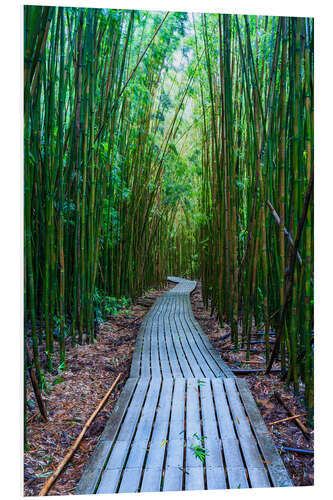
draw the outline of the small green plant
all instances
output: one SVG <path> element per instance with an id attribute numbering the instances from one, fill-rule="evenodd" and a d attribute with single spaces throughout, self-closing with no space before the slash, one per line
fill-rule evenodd
<path id="1" fill-rule="evenodd" d="M 47 384 L 45 376 L 45 372 L 42 368 L 40 371 L 41 383 L 41 391 L 45 391 L 47 394 L 50 393 L 50 390 Z"/>
<path id="2" fill-rule="evenodd" d="M 57 368 L 58 375 L 60 375 L 65 368 L 65 362 L 63 361 Z"/>
<path id="3" fill-rule="evenodd" d="M 59 376 L 55 378 L 52 382 L 52 386 L 58 385 L 59 384 L 63 382 L 65 381 L 63 380 L 65 380 L 63 376 Z"/>
<path id="4" fill-rule="evenodd" d="M 102 291 L 96 288 L 93 296 L 94 310 L 95 321 L 98 325 L 105 320 L 109 316 L 117 316 L 120 310 L 128 307 L 132 303 L 131 299 L 123 296 L 119 298 L 111 296 L 105 296 Z M 127 308 L 125 312 L 127 314 L 132 314 Z"/>
<path id="5" fill-rule="evenodd" d="M 196 458 L 199 458 L 203 463 L 204 461 L 206 456 L 210 455 L 209 454 L 208 450 L 204 447 L 204 441 L 206 437 L 207 436 L 200 436 L 196 433 L 194 433 L 193 436 L 195 438 L 201 443 L 199 444 L 192 443 L 190 447 L 190 448 L 193 452 Z"/>
<path id="6" fill-rule="evenodd" d="M 194 433 L 193 436 L 195 438 L 201 442 L 202 444 L 204 441 L 205 438 L 206 440 L 206 436 L 200 436 L 196 433 Z"/>
<path id="7" fill-rule="evenodd" d="M 193 443 L 192 442 L 191 447 L 190 447 L 194 454 L 196 458 L 199 458 L 203 463 L 204 461 L 206 456 L 210 454 L 209 453 L 207 449 L 200 445 L 197 445 Z"/>

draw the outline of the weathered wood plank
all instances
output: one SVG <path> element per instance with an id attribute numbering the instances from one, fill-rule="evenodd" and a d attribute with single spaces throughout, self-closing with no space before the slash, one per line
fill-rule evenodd
<path id="1" fill-rule="evenodd" d="M 94 493 L 100 477 L 102 469 L 104 466 L 111 448 L 113 442 L 107 441 L 99 441 L 96 446 L 88 465 L 84 473 L 81 478 L 75 491 L 76 495 L 90 494 Z"/>
<path id="2" fill-rule="evenodd" d="M 240 395 L 243 404 L 247 414 L 249 418 L 253 428 L 256 436 L 260 434 L 270 434 L 266 426 L 258 408 L 253 398 L 250 390 L 246 381 L 242 379 L 237 379 L 236 382 Z"/>
<path id="3" fill-rule="evenodd" d="M 222 438 L 236 438 L 233 421 L 232 420 L 225 394 L 224 387 L 221 379 L 212 379 L 212 386 L 215 403 L 216 412 L 219 426 L 220 434 Z"/>
<path id="4" fill-rule="evenodd" d="M 207 489 L 211 490 L 220 489 L 226 489 L 227 487 L 224 468 L 216 467 L 207 467 L 206 469 L 207 485 Z"/>
<path id="5" fill-rule="evenodd" d="M 203 429 L 203 434 L 209 438 L 217 440 L 219 439 L 218 426 L 215 414 L 213 399 L 212 390 L 209 379 L 203 379 L 198 381 L 200 392 L 201 406 Z"/>
<path id="6" fill-rule="evenodd" d="M 168 309 L 169 313 L 164 324 L 164 334 L 166 347 L 171 368 L 174 377 L 192 376 L 192 373 L 188 367 L 184 358 L 183 354 L 179 355 L 177 333 L 175 334 L 176 330 L 176 326 L 174 318 L 174 311 L 176 303 L 174 299 L 170 301 Z"/>
<path id="7" fill-rule="evenodd" d="M 181 491 L 182 489 L 183 477 L 183 471 L 181 467 L 173 466 L 167 466 L 165 470 L 165 472 L 163 480 L 163 485 L 162 490 L 165 491 Z"/>
<path id="8" fill-rule="evenodd" d="M 190 353 L 188 357 L 195 377 L 213 377 L 216 375 L 207 362 L 205 357 L 202 352 L 202 351 L 198 346 L 196 337 L 193 334 L 186 320 L 186 315 L 185 311 L 183 315 L 178 317 L 177 320 L 179 325 L 178 329 L 183 332 L 182 339 L 183 346 L 186 353 Z M 184 302 L 184 310 L 188 308 L 188 304 Z"/>
<path id="9" fill-rule="evenodd" d="M 160 491 L 161 482 L 162 476 L 162 467 L 158 468 L 155 468 L 151 469 L 146 467 L 144 471 L 143 479 L 142 484 L 140 490 L 142 492 L 156 492 Z"/>
<path id="10" fill-rule="evenodd" d="M 136 388 L 131 404 L 128 409 L 123 423 L 120 429 L 117 439 L 122 440 L 129 441 L 132 437 L 142 408 L 142 404 L 145 397 L 149 382 L 149 379 L 140 379 Z"/>
<path id="11" fill-rule="evenodd" d="M 160 362 L 160 367 L 162 371 L 163 377 L 172 377 L 172 372 L 170 364 L 166 347 L 165 336 L 166 322 L 168 321 L 168 317 L 170 313 L 169 308 L 170 299 L 166 297 L 161 304 L 162 313 L 158 316 L 158 328 L 157 332 L 159 352 Z M 176 366 L 172 369 L 176 370 Z"/>
<path id="12" fill-rule="evenodd" d="M 202 466 L 201 468 L 193 467 L 187 467 L 186 469 L 185 480 L 185 490 L 203 490 L 204 488 L 204 472 Z"/>
<path id="13" fill-rule="evenodd" d="M 115 406 L 112 414 L 110 418 L 107 422 L 103 432 L 100 439 L 108 441 L 113 441 L 123 419 L 125 415 L 131 398 L 135 390 L 138 380 L 139 379 L 129 378 L 126 383 L 118 400 Z"/>
<path id="14" fill-rule="evenodd" d="M 101 476 L 101 481 L 96 492 L 96 493 L 100 494 L 109 493 L 115 493 L 119 482 L 122 471 L 122 468 L 113 469 L 109 469 L 107 468 L 103 473 L 102 478 Z"/>
<path id="15" fill-rule="evenodd" d="M 285 486 L 293 486 L 292 482 L 284 466 L 281 458 L 272 439 L 253 398 L 249 388 L 245 380 L 237 379 L 236 383 L 238 388 L 241 399 L 249 418 L 261 452 L 267 465 L 267 466 L 273 486 L 278 487 L 282 485 Z"/>

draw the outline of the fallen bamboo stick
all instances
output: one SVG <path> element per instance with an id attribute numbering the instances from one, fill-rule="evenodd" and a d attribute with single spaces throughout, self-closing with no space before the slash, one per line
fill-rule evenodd
<path id="1" fill-rule="evenodd" d="M 284 418 L 273 422 L 268 423 L 267 425 L 273 425 L 284 422 L 289 421 L 296 418 L 307 415 L 305 414 L 307 413 L 302 413 L 304 414 L 301 414 Z"/>
<path id="2" fill-rule="evenodd" d="M 302 422 L 298 419 L 296 414 L 291 410 L 283 400 L 280 394 L 276 392 L 274 392 L 274 395 L 276 399 L 277 399 L 292 417 L 294 417 L 295 422 L 297 425 L 301 430 L 307 439 L 309 438 L 309 433 L 308 431 Z"/>
<path id="3" fill-rule="evenodd" d="M 282 446 L 280 448 L 281 451 L 288 451 L 303 454 L 307 454 L 314 455 L 314 450 L 301 449 L 288 447 Z"/>
<path id="4" fill-rule="evenodd" d="M 237 369 L 232 368 L 232 372 L 239 375 L 243 375 L 255 373 L 263 373 L 267 370 L 259 368 L 249 369 Z M 271 369 L 271 373 L 277 373 L 281 372 L 281 369 L 279 368 L 274 368 L 276 369 Z"/>
<path id="5" fill-rule="evenodd" d="M 265 363 L 265 360 L 250 360 L 246 361 L 241 361 L 241 363 L 245 365 L 246 364 L 261 364 Z"/>
<path id="6" fill-rule="evenodd" d="M 38 411 L 36 412 L 31 416 L 30 416 L 28 420 L 27 418 L 27 424 L 31 422 L 34 418 L 35 417 L 37 416 L 39 412 Z"/>
<path id="7" fill-rule="evenodd" d="M 106 402 L 112 391 L 117 384 L 123 373 L 119 373 L 119 374 L 93 413 L 89 418 L 83 428 L 81 432 L 72 446 L 64 458 L 60 463 L 55 471 L 52 475 L 47 481 L 40 492 L 39 492 L 38 496 L 46 496 L 51 487 L 54 483 L 60 474 L 75 452 L 83 438 L 87 430 L 95 418 Z"/>

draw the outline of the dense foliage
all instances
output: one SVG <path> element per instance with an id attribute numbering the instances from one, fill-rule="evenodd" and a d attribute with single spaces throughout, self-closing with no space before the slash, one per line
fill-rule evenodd
<path id="1" fill-rule="evenodd" d="M 298 392 L 300 376 L 305 386 L 305 401 L 312 409 L 313 395 L 313 205 L 311 196 L 313 187 L 313 23 L 310 19 L 221 16 L 202 16 L 201 43 L 204 47 L 206 70 L 205 79 L 200 83 L 203 115 L 202 136 L 203 189 L 201 209 L 206 218 L 201 227 L 201 271 L 205 303 L 210 299 L 221 320 L 226 321 L 232 326 L 234 344 L 246 342 L 249 358 L 251 335 L 254 325 L 265 329 L 267 373 L 280 348 L 282 375 Z M 271 354 L 269 342 L 269 331 L 276 330 L 276 343 Z"/>
<path id="2" fill-rule="evenodd" d="M 25 6 L 24 15 L 24 135 L 25 241 L 25 345 L 32 344 L 36 372 L 41 381 L 40 345 L 46 353 L 46 369 L 52 370 L 52 354 L 57 344 L 65 366 L 67 337 L 72 343 L 96 340 L 96 323 L 111 313 L 121 297 L 135 297 L 151 286 L 160 286 L 169 273 L 202 279 L 204 299 L 232 329 L 234 346 L 246 342 L 249 353 L 252 327 L 264 325 L 268 369 L 280 348 L 282 373 L 298 389 L 300 378 L 306 387 L 306 403 L 313 408 L 313 204 L 311 196 L 313 181 L 313 21 L 308 19 L 174 13 L 75 8 Z M 273 327 L 277 335 L 276 349 L 271 353 L 267 334 Z"/>

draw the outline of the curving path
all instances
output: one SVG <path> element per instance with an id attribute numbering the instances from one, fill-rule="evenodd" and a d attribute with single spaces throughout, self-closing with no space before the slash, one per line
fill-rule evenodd
<path id="1" fill-rule="evenodd" d="M 196 286 L 196 282 L 174 277 L 167 278 L 178 283 L 173 289 L 158 298 L 143 321 L 136 343 L 130 375 L 76 490 L 76 494 L 111 493 L 147 491 L 165 491 L 292 486 L 291 481 L 255 403 L 245 380 L 237 379 L 211 345 L 193 315 L 190 300 L 190 294 Z M 203 462 L 194 455 L 198 447 L 205 449 Z"/>

